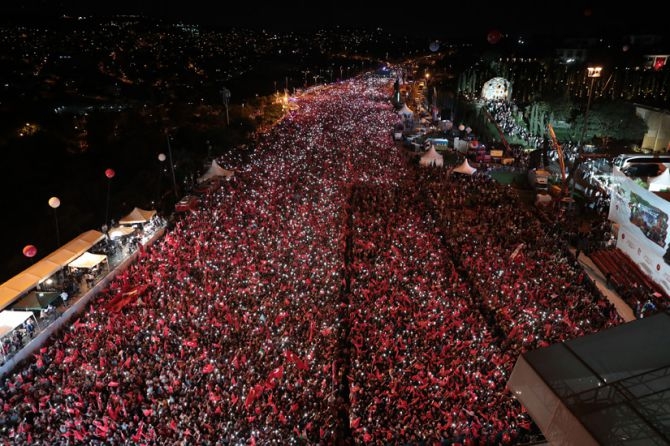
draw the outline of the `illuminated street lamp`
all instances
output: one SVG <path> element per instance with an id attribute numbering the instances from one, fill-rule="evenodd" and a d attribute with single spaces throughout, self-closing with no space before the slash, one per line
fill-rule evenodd
<path id="1" fill-rule="evenodd" d="M 585 113 L 584 118 L 584 122 L 577 148 L 578 151 L 577 156 L 579 158 L 583 151 L 583 145 L 582 145 L 588 123 L 588 119 L 592 98 L 595 80 L 601 76 L 602 68 L 603 67 L 597 66 L 587 68 L 587 77 L 591 79 Z M 574 195 L 574 192 L 577 176 L 575 171 L 572 175 L 571 192 L 571 200 Z M 574 164 L 579 163 L 578 159 L 575 159 Z M 569 205 L 572 207 L 572 200 Z M 575 169 L 573 163 L 573 172 Z"/>
<path id="2" fill-rule="evenodd" d="M 170 164 L 171 173 L 173 186 L 174 195 L 176 200 L 179 200 L 179 197 L 178 193 L 173 159 L 169 133 L 166 130 L 166 138 L 168 150 L 168 160 Z M 159 161 L 161 158 L 165 159 L 165 155 L 160 153 L 159 157 Z"/>
<path id="3" fill-rule="evenodd" d="M 602 67 L 598 66 L 593 67 L 587 67 L 587 77 L 591 79 L 588 97 L 587 104 L 584 117 L 584 123 L 578 145 L 579 150 L 582 150 L 582 143 L 584 139 L 585 133 L 588 123 L 588 117 L 590 109 L 594 87 L 595 79 L 601 77 Z"/>
<path id="4" fill-rule="evenodd" d="M 115 171 L 111 168 L 107 168 L 104 173 L 107 180 L 107 195 L 106 206 L 105 221 L 104 225 L 105 229 L 105 233 L 107 233 L 109 228 L 108 224 L 109 222 L 109 212 L 111 197 L 111 181 L 115 175 Z"/>

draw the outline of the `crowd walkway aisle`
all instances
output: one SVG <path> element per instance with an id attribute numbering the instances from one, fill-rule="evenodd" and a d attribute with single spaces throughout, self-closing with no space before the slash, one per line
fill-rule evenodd
<path id="1" fill-rule="evenodd" d="M 632 309 L 618 294 L 617 292 L 608 285 L 605 276 L 588 256 L 581 254 L 577 261 L 582 265 L 585 272 L 589 275 L 603 295 L 613 304 L 614 304 L 619 314 L 626 323 L 636 319 Z M 574 254 L 576 249 L 570 248 L 571 252 Z"/>

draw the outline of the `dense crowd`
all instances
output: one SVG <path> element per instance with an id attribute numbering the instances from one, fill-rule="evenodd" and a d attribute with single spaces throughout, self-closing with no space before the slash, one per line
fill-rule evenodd
<path id="1" fill-rule="evenodd" d="M 517 119 L 514 104 L 506 100 L 488 100 L 483 104 L 504 133 L 509 136 L 515 136 L 526 142 L 528 147 L 538 148 L 542 142 L 542 138 L 535 135 L 531 135 L 525 123 L 521 120 Z"/>
<path id="2" fill-rule="evenodd" d="M 388 103 L 392 88 L 386 79 L 360 78 L 303 94 L 292 112 L 257 142 L 248 164 L 231 166 L 237 174 L 204 199 L 196 212 L 180 218 L 155 245 L 142 249 L 138 260 L 112 281 L 79 319 L 1 384 L 0 443 L 17 445 L 116 444 L 231 445 L 280 444 L 509 444 L 520 441 L 532 428 L 528 415 L 504 387 L 519 353 L 617 324 L 617 315 L 567 253 L 561 240 L 551 237 L 511 191 L 483 175 L 461 176 L 446 169 L 418 170 L 392 142 L 391 131 L 398 118 Z"/>

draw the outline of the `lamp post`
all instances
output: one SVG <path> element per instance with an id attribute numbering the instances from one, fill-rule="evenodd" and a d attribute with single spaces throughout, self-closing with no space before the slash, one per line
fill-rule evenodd
<path id="1" fill-rule="evenodd" d="M 60 240 L 59 225 L 57 213 L 57 209 L 60 205 L 61 203 L 59 198 L 55 196 L 52 196 L 48 201 L 49 206 L 54 210 L 55 221 L 56 229 L 56 236 L 57 248 L 61 247 L 60 246 Z"/>
<path id="2" fill-rule="evenodd" d="M 587 77 L 591 79 L 591 80 L 587 102 L 587 106 L 585 112 L 584 119 L 584 123 L 578 144 L 578 150 L 582 151 L 582 143 L 584 139 L 586 130 L 588 123 L 588 118 L 591 104 L 594 85 L 596 78 L 601 77 L 602 67 L 598 66 L 593 67 L 587 67 Z"/>
<path id="3" fill-rule="evenodd" d="M 109 168 L 105 170 L 105 175 L 108 180 L 106 207 L 105 221 L 104 225 L 106 229 L 105 232 L 108 233 L 109 227 L 108 225 L 109 221 L 109 212 L 111 197 L 111 180 L 115 177 L 115 172 L 113 168 Z"/>
<path id="4" fill-rule="evenodd" d="M 159 153 L 158 156 L 159 166 L 158 187 L 158 191 L 157 206 L 161 207 L 162 203 L 162 189 L 163 173 L 167 171 L 165 171 L 164 163 L 167 157 L 164 153 Z"/>
<path id="5" fill-rule="evenodd" d="M 584 123 L 577 146 L 577 157 L 573 163 L 573 168 L 570 199 L 570 207 L 572 207 L 577 175 L 576 169 L 575 168 L 583 151 L 583 143 L 588 122 L 588 118 L 591 104 L 595 80 L 601 76 L 602 67 L 598 66 L 587 67 L 587 77 L 591 79 L 587 101 L 587 105 L 584 116 Z"/>
<path id="6" fill-rule="evenodd" d="M 170 164 L 172 180 L 173 184 L 173 189 L 175 196 L 175 198 L 178 202 L 179 198 L 179 195 L 178 195 L 176 179 L 174 167 L 174 163 L 173 159 L 171 146 L 170 141 L 170 137 L 168 133 L 166 131 L 166 136 L 168 151 L 168 159 Z"/>
<path id="7" fill-rule="evenodd" d="M 228 127 L 229 125 L 229 102 L 231 95 L 231 94 L 230 90 L 225 87 L 223 87 L 221 91 L 223 103 L 225 107 L 226 111 L 226 121 Z"/>

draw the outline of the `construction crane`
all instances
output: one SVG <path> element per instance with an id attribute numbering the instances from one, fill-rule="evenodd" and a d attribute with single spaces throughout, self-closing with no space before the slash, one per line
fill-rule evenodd
<path id="1" fill-rule="evenodd" d="M 556 136 L 552 125 L 548 122 L 547 126 L 552 143 L 554 147 L 557 152 L 558 157 L 558 161 L 560 168 L 562 181 L 561 194 L 563 196 L 568 196 L 568 178 L 566 174 L 565 160 L 564 153 L 562 147 L 559 143 Z M 575 165 L 577 162 L 575 160 Z M 576 168 L 576 164 L 574 167 Z"/>
<path id="2" fill-rule="evenodd" d="M 547 124 L 548 131 L 554 147 L 557 152 L 558 158 L 558 162 L 560 167 L 562 180 L 561 194 L 561 198 L 570 196 L 569 187 L 571 179 L 572 179 L 574 187 L 574 177 L 581 162 L 587 159 L 611 159 L 615 155 L 609 154 L 585 154 L 580 152 L 576 157 L 569 171 L 566 168 L 565 159 L 565 155 L 561 145 L 558 141 L 551 123 Z"/>

